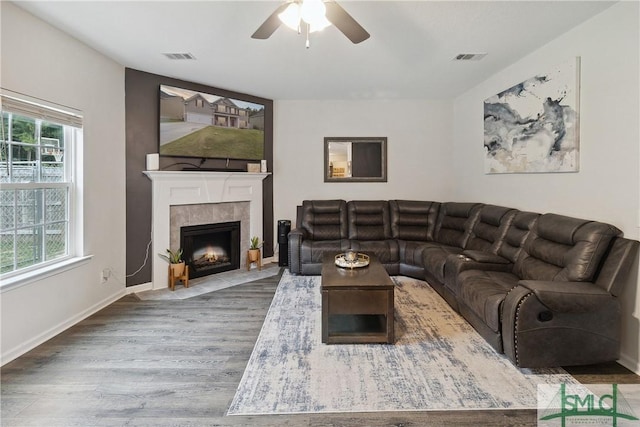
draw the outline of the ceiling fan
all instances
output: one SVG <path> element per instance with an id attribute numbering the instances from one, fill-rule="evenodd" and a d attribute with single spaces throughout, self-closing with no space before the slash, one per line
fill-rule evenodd
<path id="1" fill-rule="evenodd" d="M 359 43 L 369 38 L 370 34 L 336 2 L 332 0 L 291 0 L 279 6 L 254 33 L 251 37 L 255 39 L 268 39 L 282 23 L 300 33 L 305 29 L 307 34 L 307 49 L 309 46 L 309 33 L 318 31 L 332 24 L 355 44 Z"/>

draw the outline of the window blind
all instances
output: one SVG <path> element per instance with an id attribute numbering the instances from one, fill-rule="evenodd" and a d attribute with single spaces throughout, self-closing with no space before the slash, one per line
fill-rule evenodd
<path id="1" fill-rule="evenodd" d="M 78 113 L 47 105 L 33 101 L 22 99 L 10 94 L 6 91 L 0 94 L 0 105 L 2 110 L 16 114 L 43 120 L 44 121 L 80 128 L 82 127 L 82 115 Z"/>

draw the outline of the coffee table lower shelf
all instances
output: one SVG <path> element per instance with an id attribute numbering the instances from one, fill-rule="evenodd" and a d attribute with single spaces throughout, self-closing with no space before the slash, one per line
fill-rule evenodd
<path id="1" fill-rule="evenodd" d="M 326 337 L 323 337 L 323 342 L 330 344 L 365 343 L 388 343 L 390 338 L 387 332 L 387 326 L 388 322 L 386 316 L 382 314 L 336 314 L 328 316 L 327 332 Z"/>

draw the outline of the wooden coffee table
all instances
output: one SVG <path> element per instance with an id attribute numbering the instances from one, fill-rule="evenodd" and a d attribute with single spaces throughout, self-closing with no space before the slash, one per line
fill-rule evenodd
<path id="1" fill-rule="evenodd" d="M 321 291 L 322 295 L 322 342 L 327 344 L 350 343 L 394 343 L 394 284 L 383 266 L 374 256 L 370 256 L 370 264 L 366 267 L 352 269 L 335 266 L 335 254 L 325 254 L 323 259 Z"/>

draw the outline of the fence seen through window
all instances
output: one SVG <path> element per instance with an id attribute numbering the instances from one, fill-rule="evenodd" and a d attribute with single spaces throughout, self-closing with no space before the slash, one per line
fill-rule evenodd
<path id="1" fill-rule="evenodd" d="M 0 142 L 0 274 L 6 275 L 66 257 L 70 254 L 70 215 L 72 195 L 71 153 L 75 131 L 74 127 L 10 111 L 1 111 Z"/>

